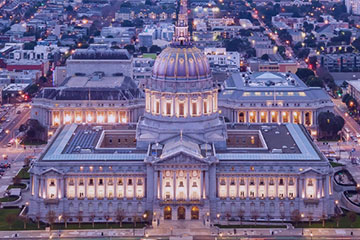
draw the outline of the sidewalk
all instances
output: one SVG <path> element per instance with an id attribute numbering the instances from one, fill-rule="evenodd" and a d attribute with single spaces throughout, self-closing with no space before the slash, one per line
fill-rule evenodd
<path id="1" fill-rule="evenodd" d="M 62 239 L 66 238 L 70 239 L 83 238 L 91 238 L 102 239 L 100 238 L 122 239 L 126 238 L 137 239 L 144 237 L 153 238 L 151 239 L 169 237 L 170 234 L 167 232 L 163 234 L 151 235 L 151 229 L 95 229 L 97 230 L 90 229 L 88 230 L 54 230 L 50 231 L 42 230 L 16 231 L 0 231 L 0 239 Z M 360 239 L 360 229 L 329 229 L 325 228 L 309 229 L 305 228 L 305 229 L 298 228 L 294 229 L 273 229 L 269 228 L 259 229 L 235 229 L 219 229 L 213 228 L 211 231 L 211 235 L 207 234 L 201 234 L 201 232 L 193 232 L 186 236 L 219 237 L 267 237 L 274 237 L 278 236 L 283 238 L 287 236 L 298 237 L 333 237 L 339 239 L 343 238 Z M 185 235 L 179 233 L 178 229 L 174 229 L 172 235 L 178 237 L 185 236 Z"/>

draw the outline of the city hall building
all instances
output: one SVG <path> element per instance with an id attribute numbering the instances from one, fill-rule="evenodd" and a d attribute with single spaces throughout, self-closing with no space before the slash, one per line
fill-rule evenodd
<path id="1" fill-rule="evenodd" d="M 155 62 L 151 79 L 145 82 L 145 97 L 144 112 L 136 124 L 116 121 L 110 124 L 92 123 L 59 125 L 52 140 L 30 170 L 31 178 L 31 200 L 28 214 L 31 218 L 48 221 L 49 212 L 54 212 L 57 220 L 95 222 L 116 221 L 118 214 L 125 214 L 125 222 L 141 216 L 150 216 L 155 226 L 169 220 L 197 220 L 209 223 L 217 219 L 290 219 L 296 209 L 302 217 L 315 219 L 333 215 L 335 206 L 332 189 L 333 168 L 313 143 L 305 127 L 301 124 L 287 123 L 226 123 L 218 108 L 219 90 L 213 81 L 207 57 L 191 43 L 187 23 L 187 1 L 182 0 L 173 43 L 158 56 Z"/>

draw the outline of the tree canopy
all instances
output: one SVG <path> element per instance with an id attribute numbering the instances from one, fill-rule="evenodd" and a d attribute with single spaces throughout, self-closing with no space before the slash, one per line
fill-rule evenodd
<path id="1" fill-rule="evenodd" d="M 344 119 L 340 116 L 333 114 L 335 113 L 329 112 L 321 112 L 318 116 L 318 122 L 320 130 L 324 133 L 327 133 L 327 135 L 336 136 L 337 136 L 337 134 L 343 127 L 345 123 Z"/>

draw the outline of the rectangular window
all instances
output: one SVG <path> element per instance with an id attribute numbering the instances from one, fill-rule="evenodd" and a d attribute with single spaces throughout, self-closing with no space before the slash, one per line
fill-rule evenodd
<path id="1" fill-rule="evenodd" d="M 166 104 L 166 115 L 170 116 L 171 114 L 171 104 L 172 103 L 168 102 Z"/>
<path id="2" fill-rule="evenodd" d="M 203 106 L 204 109 L 203 111 L 205 115 L 206 114 L 208 113 L 207 106 L 207 101 L 204 101 L 204 108 Z"/>
<path id="3" fill-rule="evenodd" d="M 158 114 L 160 113 L 160 102 L 158 101 L 156 101 L 156 106 L 155 113 Z"/>
<path id="4" fill-rule="evenodd" d="M 184 117 L 184 103 L 179 103 L 179 116 Z"/>
<path id="5" fill-rule="evenodd" d="M 197 115 L 197 102 L 192 102 L 192 115 L 195 116 Z"/>

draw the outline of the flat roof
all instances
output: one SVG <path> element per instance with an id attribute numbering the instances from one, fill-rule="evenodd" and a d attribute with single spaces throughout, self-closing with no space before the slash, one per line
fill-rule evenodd
<path id="1" fill-rule="evenodd" d="M 169 140 L 165 143 L 153 143 L 146 149 L 136 147 L 136 125 L 121 124 L 113 125 L 81 125 L 73 124 L 64 126 L 55 137 L 41 157 L 39 161 L 143 161 L 149 156 L 164 158 L 171 156 L 181 151 L 183 151 L 197 158 L 205 159 L 210 156 L 215 156 L 221 161 L 317 161 L 326 160 L 313 143 L 305 129 L 302 125 L 292 124 L 227 124 L 228 137 L 227 148 L 217 148 L 211 143 L 204 143 L 198 144 L 190 137 L 186 136 L 177 136 Z"/>
<path id="2" fill-rule="evenodd" d="M 316 101 L 323 100 L 330 101 L 330 98 L 324 89 L 317 87 L 309 87 L 294 74 L 290 73 L 270 72 L 256 72 L 254 73 L 233 73 L 224 83 L 224 89 L 220 92 L 219 97 L 221 99 L 229 99 L 246 101 L 261 100 L 295 100 L 304 102 L 305 101 Z"/>

